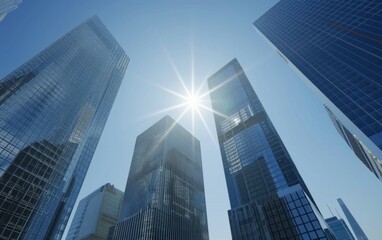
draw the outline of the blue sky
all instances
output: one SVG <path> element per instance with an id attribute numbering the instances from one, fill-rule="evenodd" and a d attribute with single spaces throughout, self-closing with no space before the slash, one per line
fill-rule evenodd
<path id="1" fill-rule="evenodd" d="M 157 111 L 178 104 L 182 100 L 160 89 L 159 85 L 183 93 L 185 93 L 170 62 L 170 57 L 188 85 L 191 86 L 192 64 L 194 58 L 195 85 L 200 86 L 203 81 L 236 56 L 263 104 L 324 216 L 331 216 L 327 206 L 342 213 L 335 200 L 341 196 L 370 239 L 380 239 L 382 232 L 380 225 L 382 213 L 382 183 L 369 172 L 355 156 L 333 127 L 320 101 L 270 47 L 257 34 L 251 23 L 278 1 L 268 0 L 234 1 L 213 0 L 205 1 L 188 1 L 96 0 L 70 1 L 24 0 L 17 10 L 10 13 L 0 24 L 0 79 L 6 75 L 90 16 L 98 15 L 132 59 L 128 69 L 79 196 L 78 201 L 107 181 L 124 191 L 136 136 L 164 116 L 164 113 L 153 115 Z M 213 138 L 208 133 L 200 120 L 196 118 L 195 135 L 201 142 L 209 231 L 211 240 L 231 239 L 227 213 L 229 202 L 212 114 L 207 111 L 202 111 Z M 191 132 L 191 114 L 185 114 L 180 123 Z M 175 119 L 183 109 L 167 112 Z M 202 91 L 208 91 L 205 84 Z"/>

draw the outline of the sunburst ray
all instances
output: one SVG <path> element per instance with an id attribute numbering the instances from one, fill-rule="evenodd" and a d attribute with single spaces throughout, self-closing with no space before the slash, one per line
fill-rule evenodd
<path id="1" fill-rule="evenodd" d="M 188 95 L 190 95 L 191 94 L 182 77 L 173 61 L 170 55 L 166 49 L 165 50 L 165 51 L 167 58 L 170 63 L 172 68 L 177 76 L 177 78 L 180 82 L 183 88 L 187 94 Z"/>

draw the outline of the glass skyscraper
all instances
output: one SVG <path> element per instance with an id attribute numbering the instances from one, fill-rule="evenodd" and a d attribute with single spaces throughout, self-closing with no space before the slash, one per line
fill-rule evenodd
<path id="1" fill-rule="evenodd" d="M 137 137 L 124 197 L 122 208 L 120 215 L 120 221 L 114 229 L 114 240 L 134 240 L 138 239 L 145 240 L 209 240 L 208 233 L 206 208 L 200 146 L 199 140 L 168 116 L 166 116 L 160 120 Z"/>
<path id="2" fill-rule="evenodd" d="M 381 80 L 382 72 L 382 36 L 381 32 L 382 20 L 382 2 L 378 0 L 361 1 L 357 0 L 322 0 L 318 1 L 306 0 L 281 0 L 265 14 L 255 21 L 254 25 L 258 31 L 291 68 L 295 70 L 311 89 L 319 96 L 341 124 L 362 144 L 364 149 L 371 154 L 375 164 L 380 168 L 382 157 L 382 84 Z M 381 180 L 380 175 L 376 174 Z"/>
<path id="3" fill-rule="evenodd" d="M 325 220 L 331 229 L 337 240 L 355 240 L 350 230 L 343 219 L 339 219 L 336 217 L 330 217 L 332 218 L 325 219 Z"/>
<path id="4" fill-rule="evenodd" d="M 0 82 L 0 239 L 61 239 L 62 235 L 92 158 L 117 93 L 125 73 L 129 59 L 124 51 L 97 17 L 92 17 L 68 33 L 4 78 Z"/>
<path id="5" fill-rule="evenodd" d="M 348 208 L 341 198 L 337 199 L 337 200 L 342 210 L 346 217 L 346 218 L 350 225 L 354 233 L 357 240 L 368 240 L 367 236 L 366 235 Z"/>
<path id="6" fill-rule="evenodd" d="M 94 240 L 107 239 L 110 227 L 114 226 L 117 223 L 123 199 L 123 192 L 119 190 L 109 183 L 107 183 L 81 200 L 78 206 L 67 235 L 66 240 Z"/>
<path id="7" fill-rule="evenodd" d="M 231 208 L 228 212 L 233 240 L 259 239 L 331 239 L 332 235 L 322 217 L 317 209 L 312 197 L 262 105 L 252 87 L 238 61 L 234 59 L 208 79 L 212 106 L 214 111 L 215 122 L 227 184 Z"/>

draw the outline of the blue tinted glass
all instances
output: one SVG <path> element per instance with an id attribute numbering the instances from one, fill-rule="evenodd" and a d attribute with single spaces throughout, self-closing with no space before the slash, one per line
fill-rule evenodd
<path id="1" fill-rule="evenodd" d="M 237 60 L 234 59 L 208 79 L 209 90 L 215 89 L 210 94 L 213 109 L 222 114 L 214 114 L 215 122 L 223 163 L 231 207 L 229 211 L 229 217 L 233 239 L 267 239 L 269 234 L 275 239 L 300 239 L 306 230 L 296 225 L 301 221 L 301 216 L 305 211 L 300 200 L 311 196 L 275 129 Z M 248 224 L 253 227 L 247 228 Z"/>
<path id="2" fill-rule="evenodd" d="M 125 72 L 129 60 L 123 50 L 96 16 L 86 21 L 0 81 L 0 208 L 1 222 L 6 223 L 0 230 L 0 237 L 7 239 L 60 239 L 62 235 L 100 137 Z"/>
<path id="3" fill-rule="evenodd" d="M 208 240 L 208 230 L 200 145 L 199 141 L 171 118 L 166 116 L 141 134 L 137 138 L 128 178 L 119 222 L 114 231 L 114 240 L 123 240 L 147 239 L 147 234 L 153 237 L 149 239 L 165 240 L 170 239 L 201 240 Z M 244 214 L 240 213 L 239 217 L 243 218 Z"/>
<path id="4" fill-rule="evenodd" d="M 259 31 L 295 66 L 303 73 L 308 80 L 312 83 L 335 105 L 367 136 L 378 146 L 382 149 L 382 94 L 381 78 L 382 74 L 382 57 L 381 30 L 382 20 L 381 15 L 382 5 L 380 0 L 359 1 L 355 0 L 340 0 L 336 1 L 328 0 L 315 1 L 307 0 L 296 1 L 292 0 L 282 0 L 257 20 L 253 23 Z"/>

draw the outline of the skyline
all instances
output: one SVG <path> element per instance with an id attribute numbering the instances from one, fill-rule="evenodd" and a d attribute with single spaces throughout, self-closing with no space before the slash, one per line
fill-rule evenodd
<path id="1" fill-rule="evenodd" d="M 375 239 L 381 234 L 376 224 L 380 214 L 377 207 L 382 198 L 380 183 L 367 170 L 361 170 L 362 166 L 346 144 L 338 135 L 322 107 L 321 103 L 300 81 L 275 53 L 263 41 L 250 24 L 277 1 L 257 1 L 261 6 L 243 1 L 241 4 L 215 1 L 204 5 L 198 2 L 194 4 L 167 2 L 144 4 L 126 4 L 119 0 L 107 5 L 97 0 L 90 8 L 85 8 L 84 3 L 69 2 L 52 4 L 46 1 L 37 1 L 33 3 L 24 1 L 19 8 L 8 15 L 0 24 L 0 57 L 2 65 L 0 76 L 4 76 L 89 16 L 97 13 L 131 57 L 131 62 L 107 124 L 80 194 L 79 199 L 107 181 L 123 189 L 128 172 L 133 150 L 133 143 L 136 136 L 153 123 L 160 119 L 163 115 L 148 116 L 154 112 L 171 106 L 179 100 L 156 86 L 158 84 L 181 92 L 182 88 L 163 49 L 167 49 L 180 73 L 186 80 L 187 85 L 190 86 L 191 53 L 194 48 L 195 72 L 196 85 L 200 86 L 202 81 L 235 56 L 240 61 L 258 95 L 312 193 L 325 217 L 330 215 L 325 207 L 326 203 L 333 206 L 337 197 L 345 199 L 359 222 L 364 223 L 366 233 Z M 227 192 L 219 150 L 215 144 L 218 141 L 205 132 L 203 124 L 198 120 L 195 127 L 195 134 L 201 141 L 203 166 L 206 188 L 207 212 L 211 239 L 223 239 L 230 235 L 226 211 L 229 207 Z M 214 136 L 216 136 L 211 113 L 203 112 Z M 181 122 L 190 132 L 192 128 L 187 113 Z M 175 111 L 168 113 L 175 119 L 181 111 Z M 148 24 L 144 18 L 149 18 L 155 26 Z M 68 12 L 70 17 L 66 17 L 60 12 Z M 137 107 L 133 106 L 138 102 L 144 103 Z M 108 171 L 114 172 L 113 176 L 107 175 Z M 119 167 L 111 167 L 110 161 Z M 207 35 L 210 41 L 203 41 Z M 236 17 L 226 19 L 231 14 Z M 341 171 L 345 165 L 347 171 Z M 339 172 L 344 177 L 338 178 Z M 228 232 L 224 229 L 228 226 Z"/>

